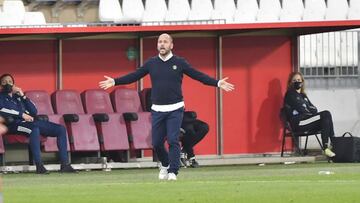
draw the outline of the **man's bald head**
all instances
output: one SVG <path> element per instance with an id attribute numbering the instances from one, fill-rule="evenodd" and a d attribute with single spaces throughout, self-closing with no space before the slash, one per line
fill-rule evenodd
<path id="1" fill-rule="evenodd" d="M 173 47 L 173 40 L 172 38 L 169 34 L 165 33 L 164 33 L 159 36 L 157 44 L 157 48 L 159 52 L 159 53 L 162 57 L 166 57 L 171 51 Z"/>
<path id="2" fill-rule="evenodd" d="M 168 40 L 172 43 L 173 42 L 173 38 L 168 34 L 166 33 L 164 33 L 160 35 L 158 39 L 159 41 L 160 37 L 162 39 L 167 39 Z"/>

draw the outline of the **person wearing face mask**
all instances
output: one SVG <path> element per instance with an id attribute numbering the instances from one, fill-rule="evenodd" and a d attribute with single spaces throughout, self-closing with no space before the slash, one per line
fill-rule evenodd
<path id="1" fill-rule="evenodd" d="M 305 92 L 305 83 L 303 75 L 299 72 L 292 72 L 289 76 L 287 83 L 287 91 L 285 95 L 284 101 L 284 105 L 286 109 L 287 115 L 292 128 L 296 131 L 304 132 L 307 131 L 321 131 L 321 135 L 324 154 L 329 157 L 334 157 L 335 153 L 331 151 L 329 144 L 330 138 L 334 136 L 333 124 L 332 117 L 330 112 L 325 110 L 325 111 L 318 112 L 317 108 L 313 105 L 307 96 Z"/>
<path id="2" fill-rule="evenodd" d="M 34 119 L 37 115 L 37 110 L 34 104 L 24 94 L 21 88 L 16 86 L 14 78 L 11 74 L 4 74 L 0 76 L 1 87 L 0 92 L 0 115 L 8 121 L 6 124 L 8 129 L 8 133 L 13 134 L 23 134 L 29 137 L 29 144 L 36 167 L 36 172 L 39 174 L 47 174 L 48 172 L 42 162 L 40 155 L 40 135 L 47 136 L 56 137 L 59 150 L 59 154 L 61 163 L 60 172 L 76 172 L 68 162 L 66 129 L 61 125 L 47 121 Z"/>
<path id="3" fill-rule="evenodd" d="M 180 152 L 179 137 L 183 114 L 185 105 L 183 100 L 182 89 L 181 87 L 184 74 L 207 85 L 218 87 L 226 91 L 233 91 L 234 85 L 227 82 L 227 78 L 218 80 L 210 77 L 192 67 L 184 58 L 172 54 L 173 44 L 173 39 L 168 33 L 163 33 L 158 38 L 157 43 L 157 47 L 159 54 L 147 60 L 142 67 L 129 74 L 115 79 L 110 77 L 105 76 L 106 80 L 99 82 L 99 86 L 105 90 L 116 85 L 128 84 L 136 81 L 149 74 L 152 83 L 151 98 L 152 104 L 151 108 L 152 132 L 152 144 L 155 152 L 161 163 L 160 171 L 158 176 L 160 180 L 177 180 L 177 176 L 180 164 Z M 169 145 L 169 152 L 164 148 L 165 137 Z"/>

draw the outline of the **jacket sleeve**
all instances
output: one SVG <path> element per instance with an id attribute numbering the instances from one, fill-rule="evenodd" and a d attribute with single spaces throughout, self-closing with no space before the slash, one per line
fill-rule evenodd
<path id="1" fill-rule="evenodd" d="M 312 114 L 316 114 L 318 112 L 317 108 L 313 105 L 307 96 L 306 97 L 309 103 L 308 108 L 309 106 L 309 110 Z"/>
<path id="2" fill-rule="evenodd" d="M 30 102 L 32 101 L 28 98 L 25 99 L 21 98 L 21 102 L 22 102 L 26 113 L 34 117 L 35 116 L 37 115 L 37 109 L 33 102 Z"/>
<path id="3" fill-rule="evenodd" d="M 213 86 L 218 86 L 218 82 L 219 80 L 214 79 L 203 73 L 195 69 L 185 60 L 183 62 L 183 70 L 185 74 L 193 79 L 194 79 L 201 82 L 206 85 Z"/>
<path id="4" fill-rule="evenodd" d="M 149 71 L 146 65 L 143 66 L 139 68 L 134 72 L 128 74 L 124 76 L 113 79 L 115 80 L 115 85 L 119 85 L 128 84 L 132 83 L 140 79 L 149 73 Z"/>

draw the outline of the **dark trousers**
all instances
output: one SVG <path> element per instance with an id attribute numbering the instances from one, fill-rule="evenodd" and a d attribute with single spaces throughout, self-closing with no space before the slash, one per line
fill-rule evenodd
<path id="1" fill-rule="evenodd" d="M 184 111 L 182 107 L 179 109 L 174 111 L 168 112 L 159 112 L 151 111 L 152 121 L 152 142 L 154 150 L 156 154 L 162 165 L 166 167 L 166 166 L 170 165 L 168 172 L 177 174 L 180 166 L 180 148 L 179 139 L 180 129 Z M 169 154 L 166 150 L 164 144 L 166 138 L 169 145 Z"/>
<path id="2" fill-rule="evenodd" d="M 23 134 L 29 136 L 30 149 L 32 153 L 35 164 L 42 164 L 41 158 L 40 143 L 40 135 L 51 137 L 57 137 L 57 144 L 59 151 L 59 155 L 61 164 L 68 164 L 67 145 L 67 140 L 66 131 L 64 126 L 54 123 L 46 121 L 35 121 L 33 122 L 24 122 L 13 124 L 8 127 L 9 133 L 14 134 Z"/>
<path id="3" fill-rule="evenodd" d="M 187 154 L 187 158 L 190 158 L 195 156 L 194 152 L 193 147 L 203 139 L 208 132 L 209 130 L 209 125 L 206 123 L 200 120 L 197 119 L 191 122 L 183 122 L 182 127 L 186 132 L 183 137 L 181 141 L 183 149 L 183 151 Z"/>
<path id="4" fill-rule="evenodd" d="M 328 111 L 321 111 L 323 112 L 319 112 L 313 116 L 304 120 L 304 121 L 313 117 L 320 115 L 320 119 L 316 120 L 305 125 L 301 125 L 299 124 L 294 126 L 294 130 L 297 131 L 303 132 L 304 131 L 321 131 L 321 135 L 323 147 L 326 148 L 328 144 L 330 138 L 334 136 L 333 123 L 331 113 Z"/>

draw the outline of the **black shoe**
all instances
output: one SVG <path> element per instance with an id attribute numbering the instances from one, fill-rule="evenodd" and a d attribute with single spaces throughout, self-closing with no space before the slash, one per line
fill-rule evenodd
<path id="1" fill-rule="evenodd" d="M 62 164 L 59 172 L 64 173 L 77 173 L 77 171 L 69 164 Z"/>
<path id="2" fill-rule="evenodd" d="M 39 174 L 49 174 L 49 171 L 45 168 L 43 164 L 37 164 L 36 167 L 36 173 Z"/>
<path id="3" fill-rule="evenodd" d="M 195 158 L 191 158 L 189 159 L 190 165 L 190 167 L 194 168 L 198 168 L 199 167 L 199 163 L 197 162 Z"/>

